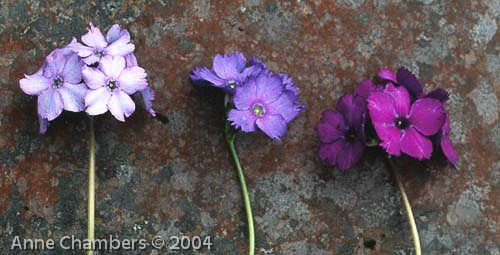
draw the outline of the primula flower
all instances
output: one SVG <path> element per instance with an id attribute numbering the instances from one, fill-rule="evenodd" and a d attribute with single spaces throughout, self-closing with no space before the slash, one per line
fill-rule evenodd
<path id="1" fill-rule="evenodd" d="M 365 142 L 365 115 L 366 103 L 364 98 L 348 94 L 341 97 L 337 104 L 337 111 L 329 110 L 324 111 L 322 115 L 321 121 L 317 126 L 317 130 L 322 144 L 321 144 L 318 152 L 320 159 L 325 161 L 331 166 L 337 165 L 340 170 L 346 170 L 352 167 L 360 158 L 364 150 Z"/>
<path id="2" fill-rule="evenodd" d="M 285 89 L 290 91 L 297 96 L 299 92 L 299 88 L 294 86 L 293 79 L 286 74 L 284 73 L 279 73 L 281 74 L 277 74 L 281 79 L 285 87 Z M 267 67 L 261 60 L 254 56 L 253 55 L 250 59 L 250 66 L 254 67 L 253 73 L 268 72 L 270 72 L 269 71 Z"/>
<path id="3" fill-rule="evenodd" d="M 294 119 L 303 109 L 303 105 L 296 104 L 297 96 L 290 91 L 286 90 L 281 78 L 279 76 L 268 73 L 262 73 L 257 76 L 251 76 L 243 86 L 236 87 L 234 98 L 234 102 L 236 109 L 232 109 L 229 113 L 228 120 L 232 121 L 232 125 L 240 128 L 245 132 L 252 132 L 256 131 L 257 127 L 273 139 L 278 139 L 286 133 L 287 127 L 287 123 Z"/>
<path id="4" fill-rule="evenodd" d="M 139 67 L 126 67 L 126 61 L 124 57 L 108 55 L 102 58 L 100 63 L 99 68 L 95 68 L 84 66 L 82 70 L 83 78 L 90 89 L 85 97 L 85 106 L 87 106 L 86 112 L 91 115 L 97 115 L 105 113 L 109 110 L 115 118 L 121 121 L 125 121 L 125 117 L 129 117 L 135 110 L 135 105 L 129 95 L 147 88 L 146 71 Z"/>
<path id="5" fill-rule="evenodd" d="M 217 54 L 214 58 L 212 68 L 211 70 L 205 67 L 198 67 L 194 69 L 190 75 L 191 79 L 197 84 L 200 84 L 204 81 L 211 83 L 213 86 L 226 89 L 228 92 L 233 93 L 235 88 L 244 83 L 250 75 L 255 75 L 259 73 L 260 69 L 254 66 L 246 67 L 246 57 L 241 53 L 237 51 L 232 54 L 226 55 Z"/>
<path id="6" fill-rule="evenodd" d="M 152 102 L 154 101 L 155 97 L 154 92 L 151 87 L 147 86 L 146 89 L 144 89 L 138 92 L 141 96 L 145 105 L 146 110 L 154 117 L 157 116 L 155 112 L 152 108 Z M 125 55 L 126 65 L 128 67 L 134 67 L 138 66 L 137 60 L 134 54 L 132 53 L 126 56 Z"/>
<path id="7" fill-rule="evenodd" d="M 23 91 L 30 95 L 38 96 L 38 112 L 40 124 L 40 132 L 44 134 L 49 121 L 51 121 L 60 115 L 63 109 L 74 112 L 78 112 L 84 110 L 84 96 L 88 88 L 82 83 L 81 64 L 78 55 L 66 49 L 57 49 L 46 57 L 43 68 L 33 75 L 25 75 L 25 78 L 20 80 L 20 86 Z"/>
<path id="8" fill-rule="evenodd" d="M 85 45 L 78 43 L 74 38 L 72 43 L 68 47 L 72 50 L 77 52 L 80 57 L 82 57 L 84 62 L 89 65 L 100 62 L 103 56 L 112 55 L 125 56 L 133 52 L 135 48 L 134 44 L 130 43 L 130 35 L 127 30 L 121 30 L 118 24 L 113 25 L 109 30 L 105 39 L 99 28 L 95 27 L 92 23 L 89 23 L 90 28 L 88 33 L 82 36 L 81 39 Z"/>
<path id="9" fill-rule="evenodd" d="M 398 69 L 396 76 L 388 69 L 383 69 L 379 71 L 378 76 L 384 80 L 392 82 L 393 84 L 402 86 L 406 88 L 410 94 L 412 101 L 423 94 L 422 86 L 419 80 L 409 70 L 404 67 Z"/>
<path id="10" fill-rule="evenodd" d="M 431 140 L 427 137 L 436 134 L 442 126 L 445 120 L 445 111 L 441 102 L 432 98 L 420 98 L 410 105 L 410 95 L 405 87 L 395 87 L 389 83 L 383 92 L 372 92 L 368 98 L 368 107 L 371 119 L 378 136 L 382 141 L 381 146 L 384 147 L 389 154 L 399 156 L 401 151 L 411 156 L 419 159 L 430 158 L 432 151 L 432 145 Z"/>

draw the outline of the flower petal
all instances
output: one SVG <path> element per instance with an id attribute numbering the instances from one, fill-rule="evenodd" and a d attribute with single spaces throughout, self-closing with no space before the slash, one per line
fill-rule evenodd
<path id="1" fill-rule="evenodd" d="M 283 92 L 284 87 L 280 78 L 278 75 L 262 73 L 256 78 L 256 99 L 261 101 L 262 103 L 267 104 L 271 103 L 278 99 Z"/>
<path id="2" fill-rule="evenodd" d="M 342 96 L 337 103 L 336 109 L 344 116 L 347 125 L 356 129 L 358 131 L 363 123 L 364 125 L 364 116 L 366 105 L 364 98 L 359 96 L 354 96 L 351 94 L 347 94 Z"/>
<path id="3" fill-rule="evenodd" d="M 233 109 L 229 112 L 228 116 L 228 120 L 232 122 L 231 125 L 235 126 L 245 132 L 252 132 L 256 131 L 256 118 L 257 118 L 251 111 L 247 110 L 240 111 L 240 110 Z"/>
<path id="4" fill-rule="evenodd" d="M 325 143 L 321 144 L 319 149 L 318 152 L 319 157 L 322 161 L 326 161 L 329 166 L 335 166 L 337 162 L 337 159 L 338 155 L 341 151 L 344 146 L 345 142 L 344 140 L 337 140 L 336 142 L 332 143 Z"/>
<path id="5" fill-rule="evenodd" d="M 25 75 L 25 78 L 24 78 L 19 81 L 21 89 L 27 94 L 36 96 L 40 94 L 42 92 L 47 89 L 52 85 L 50 80 L 43 76 L 41 75 L 35 74 L 33 75 Z"/>
<path id="6" fill-rule="evenodd" d="M 44 118 L 39 115 L 38 114 L 40 128 L 39 129 L 40 134 L 42 134 L 46 133 L 47 129 L 48 125 L 49 127 L 49 122 L 48 120 Z"/>
<path id="7" fill-rule="evenodd" d="M 85 105 L 84 98 L 87 91 L 87 87 L 83 83 L 77 84 L 64 83 L 62 87 L 58 89 L 61 96 L 62 102 L 63 100 L 64 109 L 70 111 L 75 112 L 79 112 L 85 109 Z"/>
<path id="8" fill-rule="evenodd" d="M 73 54 L 69 56 L 63 69 L 61 75 L 63 77 L 64 81 L 69 83 L 76 84 L 80 83 L 82 79 L 82 75 L 80 59 L 78 55 L 77 54 Z"/>
<path id="9" fill-rule="evenodd" d="M 444 135 L 441 137 L 440 146 L 444 154 L 451 164 L 454 165 L 458 160 L 458 156 L 454 150 L 453 147 L 451 140 L 448 135 Z"/>
<path id="10" fill-rule="evenodd" d="M 130 42 L 130 36 L 125 36 L 125 35 L 120 37 L 103 50 L 105 54 L 114 55 L 125 56 L 132 53 L 135 49 L 135 45 L 134 44 Z M 126 34 L 128 35 L 128 31 Z"/>
<path id="11" fill-rule="evenodd" d="M 225 55 L 217 54 L 214 58 L 213 64 L 212 68 L 218 76 L 224 79 L 229 80 L 236 80 L 238 77 L 240 72 L 242 72 L 246 65 L 246 59 L 243 54 L 238 52 L 233 52 L 235 53 L 229 55 L 223 54 Z"/>
<path id="12" fill-rule="evenodd" d="M 235 105 L 238 110 L 247 110 L 251 108 L 256 101 L 257 100 L 256 96 L 257 92 L 257 83 L 256 85 L 257 80 L 253 78 L 250 78 L 244 86 L 236 86 L 234 94 L 233 101 Z"/>
<path id="13" fill-rule="evenodd" d="M 393 72 L 388 69 L 383 69 L 378 72 L 378 76 L 382 78 L 383 79 L 391 81 L 395 83 L 397 83 L 397 81 L 396 77 Z"/>
<path id="14" fill-rule="evenodd" d="M 118 78 L 119 85 L 121 89 L 129 95 L 141 90 L 146 89 L 148 84 L 146 77 L 147 75 L 144 69 L 140 67 L 131 67 L 123 69 L 123 70 Z"/>
<path id="15" fill-rule="evenodd" d="M 89 23 L 90 27 L 88 33 L 82 36 L 81 39 L 86 45 L 95 48 L 101 49 L 105 48 L 108 44 L 105 39 L 103 35 L 98 27 L 94 27 L 92 23 Z"/>
<path id="16" fill-rule="evenodd" d="M 75 39 L 74 36 L 72 41 L 68 46 L 67 44 L 67 48 L 75 52 L 81 57 L 87 57 L 94 53 L 94 49 L 90 47 L 84 45 L 76 41 L 76 37 Z"/>
<path id="17" fill-rule="evenodd" d="M 156 116 L 156 114 L 154 110 L 152 108 L 152 102 L 155 98 L 154 91 L 149 87 L 148 87 L 145 89 L 140 91 L 140 93 L 142 96 L 145 106 L 146 110 L 154 117 Z"/>
<path id="18" fill-rule="evenodd" d="M 386 87 L 384 91 L 384 93 L 391 95 L 394 101 L 395 108 L 397 115 L 398 113 L 397 117 L 407 117 L 410 107 L 410 97 L 408 91 L 403 87 L 402 86 L 396 87 L 389 83 Z"/>
<path id="19" fill-rule="evenodd" d="M 398 70 L 397 75 L 397 82 L 398 84 L 403 86 L 415 97 L 416 97 L 420 96 L 423 92 L 422 86 L 420 82 L 410 71 L 403 67 L 402 67 Z"/>
<path id="20" fill-rule="evenodd" d="M 344 171 L 353 167 L 356 162 L 360 159 L 364 149 L 364 144 L 360 141 L 356 141 L 352 143 L 345 143 L 340 153 L 338 154 L 337 159 L 337 165 L 340 170 Z"/>
<path id="21" fill-rule="evenodd" d="M 111 93 L 106 87 L 102 87 L 94 90 L 88 90 L 84 99 L 85 101 L 85 106 L 87 107 L 86 112 L 90 115 L 97 115 L 102 114 L 109 110 L 107 105 L 109 100 L 110 100 L 111 95 Z"/>
<path id="22" fill-rule="evenodd" d="M 396 116 L 396 111 L 393 98 L 389 95 L 385 93 L 377 92 L 372 92 L 368 98 L 368 107 L 371 119 L 374 125 L 378 123 L 394 123 Z"/>
<path id="23" fill-rule="evenodd" d="M 132 53 L 125 56 L 126 63 L 126 67 L 129 67 L 138 66 L 138 64 L 136 56 Z"/>
<path id="24" fill-rule="evenodd" d="M 362 82 L 355 88 L 354 95 L 359 96 L 366 98 L 370 95 L 371 92 L 375 90 L 373 84 L 371 80 L 366 80 Z"/>
<path id="25" fill-rule="evenodd" d="M 421 160 L 424 158 L 430 158 L 432 151 L 432 143 L 430 139 L 418 133 L 415 129 L 410 127 L 404 130 L 404 133 L 401 138 L 401 150 L 408 155 Z"/>
<path id="26" fill-rule="evenodd" d="M 399 156 L 401 151 L 400 147 L 402 131 L 398 128 L 394 126 L 391 126 L 383 124 L 378 124 L 380 125 L 375 125 L 375 127 L 377 134 L 382 141 L 383 142 L 379 145 L 381 146 L 385 149 L 388 154 L 392 155 Z"/>
<path id="27" fill-rule="evenodd" d="M 104 73 L 107 77 L 110 77 L 116 79 L 120 76 L 120 74 L 125 67 L 126 65 L 125 58 L 121 56 L 105 55 L 107 56 L 102 57 L 100 63 L 99 67 Z"/>
<path id="28" fill-rule="evenodd" d="M 62 73 L 66 63 L 69 57 L 62 52 L 53 52 L 46 57 L 45 61 L 47 65 L 46 66 L 44 72 L 44 76 L 54 78 Z"/>
<path id="29" fill-rule="evenodd" d="M 291 91 L 284 91 L 279 98 L 279 99 L 265 106 L 266 113 L 271 115 L 278 114 L 284 118 L 287 123 L 293 120 L 303 109 L 300 104 L 294 104 L 298 97 Z"/>
<path id="30" fill-rule="evenodd" d="M 120 28 L 119 24 L 113 24 L 115 25 L 111 26 L 107 33 L 106 38 L 106 39 L 108 43 L 112 43 L 114 41 L 119 38 L 120 34 Z"/>
<path id="31" fill-rule="evenodd" d="M 267 115 L 267 114 L 262 117 L 258 118 L 256 122 L 257 126 L 272 139 L 278 139 L 283 136 L 284 136 L 287 130 L 287 124 L 284 118 L 280 115 Z"/>
<path id="32" fill-rule="evenodd" d="M 447 101 L 449 98 L 449 94 L 446 90 L 439 88 L 437 88 L 424 96 L 424 97 L 433 98 L 438 100 L 443 103 Z"/>
<path id="33" fill-rule="evenodd" d="M 89 56 L 82 59 L 83 60 L 85 64 L 90 65 L 92 65 L 96 63 L 99 63 L 101 59 L 102 58 L 98 56 L 93 53 L 89 55 Z"/>
<path id="34" fill-rule="evenodd" d="M 82 69 L 82 75 L 85 82 L 88 87 L 92 89 L 97 89 L 106 85 L 106 77 L 104 73 L 98 69 L 86 66 L 85 65 Z"/>
<path id="35" fill-rule="evenodd" d="M 331 143 L 339 139 L 344 136 L 345 130 L 344 117 L 338 112 L 328 109 L 322 113 L 321 121 L 317 124 L 316 128 L 319 136 L 322 143 Z"/>
<path id="36" fill-rule="evenodd" d="M 441 102 L 435 99 L 427 98 L 422 98 L 414 102 L 410 111 L 409 118 L 410 124 L 414 126 L 420 132 L 424 135 L 429 136 L 437 133 L 442 126 L 445 120 L 446 116 Z"/>
<path id="37" fill-rule="evenodd" d="M 203 67 L 201 68 L 195 68 L 192 72 L 194 73 L 190 75 L 190 76 L 193 81 L 205 80 L 213 84 L 214 86 L 219 87 L 224 87 L 226 84 L 225 80 L 220 78 L 216 75 L 214 71 L 208 69 L 208 68 Z"/>
<path id="38" fill-rule="evenodd" d="M 61 97 L 59 93 L 56 89 L 49 89 L 41 93 L 38 97 L 38 112 L 41 117 L 51 121 L 60 115 L 63 109 L 63 103 Z"/>
<path id="39" fill-rule="evenodd" d="M 133 101 L 130 97 L 130 96 L 123 92 L 124 91 L 117 91 L 112 93 L 111 97 L 108 103 L 108 107 L 113 116 L 120 121 L 124 122 L 125 121 L 125 117 L 129 117 L 135 110 L 135 105 Z"/>

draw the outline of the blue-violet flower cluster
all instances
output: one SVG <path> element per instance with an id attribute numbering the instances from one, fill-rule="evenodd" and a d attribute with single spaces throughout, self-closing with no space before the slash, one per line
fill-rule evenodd
<path id="1" fill-rule="evenodd" d="M 135 93 L 140 94 L 143 98 L 147 110 L 154 116 L 155 112 L 152 108 L 152 102 L 154 98 L 154 93 L 147 83 L 145 70 L 137 65 L 137 60 L 133 53 L 135 46 L 130 41 L 130 33 L 125 29 L 121 30 L 118 24 L 113 25 L 108 31 L 105 38 L 99 29 L 91 23 L 89 32 L 81 37 L 83 45 L 74 38 L 65 48 L 53 50 L 46 58 L 41 68 L 35 73 L 20 80 L 20 86 L 23 91 L 30 95 L 38 96 L 38 113 L 40 125 L 40 133 L 45 133 L 49 122 L 55 119 L 65 110 L 73 112 L 79 112 L 84 110 L 90 115 L 103 114 L 109 110 L 114 117 L 121 121 L 125 121 L 125 117 L 129 117 L 135 110 L 135 105 L 130 96 Z"/>

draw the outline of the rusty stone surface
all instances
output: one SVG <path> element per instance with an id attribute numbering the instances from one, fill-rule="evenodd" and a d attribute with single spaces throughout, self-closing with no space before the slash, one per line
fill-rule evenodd
<path id="1" fill-rule="evenodd" d="M 105 31 L 115 22 L 128 29 L 135 44 L 138 61 L 148 72 L 148 79 L 156 94 L 154 109 L 160 114 L 156 119 L 149 116 L 141 105 L 125 123 L 120 123 L 108 114 L 96 118 L 97 147 L 96 238 L 151 238 L 157 235 L 212 236 L 212 250 L 171 252 L 167 254 L 247 254 L 246 219 L 236 172 L 224 138 L 223 95 L 216 89 L 193 87 L 187 74 L 196 66 L 210 66 L 213 55 L 239 50 L 262 59 L 274 72 L 285 72 L 293 77 L 308 108 L 289 127 L 287 135 L 280 141 L 272 141 L 262 134 L 243 134 L 235 140 L 246 176 L 255 216 L 257 254 L 413 254 L 411 236 L 398 191 L 386 167 L 382 153 L 369 149 L 355 168 L 345 172 L 325 167 L 316 156 L 319 140 L 314 128 L 323 110 L 333 107 L 343 93 L 353 91 L 355 85 L 385 67 L 393 70 L 403 64 L 420 77 L 427 91 L 440 86 L 451 92 L 449 104 L 453 141 L 460 158 L 457 172 L 438 162 L 419 162 L 403 158 L 396 162 L 415 212 L 424 254 L 500 254 L 500 127 L 499 123 L 500 71 L 500 0 L 402 0 L 226 1 L 171 1 L 88 1 L 74 0 L 52 1 L 22 1 L 2 0 L 0 9 L 0 254 L 79 254 L 83 252 L 63 250 L 9 251 L 13 237 L 55 239 L 71 234 L 83 239 L 86 235 L 88 144 L 88 122 L 84 113 L 65 113 L 53 122 L 45 135 L 38 134 L 36 98 L 24 94 L 17 83 L 24 73 L 34 73 L 50 51 L 85 33 L 89 21 Z M 123 251 L 113 254 L 164 254 L 168 251 L 149 248 L 143 251 Z"/>

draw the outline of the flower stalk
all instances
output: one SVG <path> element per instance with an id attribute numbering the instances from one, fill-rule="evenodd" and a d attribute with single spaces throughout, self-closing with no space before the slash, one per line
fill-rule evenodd
<path id="1" fill-rule="evenodd" d="M 415 254 L 417 255 L 421 255 L 421 251 L 420 242 L 418 231 L 414 218 L 410 204 L 404 189 L 404 187 L 398 174 L 396 170 L 393 162 L 390 157 L 387 160 L 389 164 L 389 168 L 393 175 L 401 195 L 403 203 L 405 207 L 411 231 L 413 238 L 415 250 Z"/>
<path id="2" fill-rule="evenodd" d="M 93 242 L 94 238 L 94 226 L 95 214 L 94 216 L 95 208 L 95 141 L 94 122 L 93 117 L 89 116 L 89 149 L 89 165 L 88 180 L 89 178 L 88 187 L 88 234 L 87 239 Z M 87 255 L 94 255 L 92 248 L 87 251 Z"/>
<path id="3" fill-rule="evenodd" d="M 228 144 L 237 169 L 242 191 L 246 212 L 248 224 L 249 246 L 249 255 L 254 255 L 255 245 L 255 239 L 253 219 L 252 211 L 249 197 L 246 185 L 244 174 L 238 158 L 234 144 L 235 134 L 231 131 L 232 129 L 229 121 L 226 121 L 226 140 Z"/>

